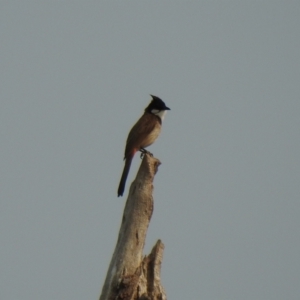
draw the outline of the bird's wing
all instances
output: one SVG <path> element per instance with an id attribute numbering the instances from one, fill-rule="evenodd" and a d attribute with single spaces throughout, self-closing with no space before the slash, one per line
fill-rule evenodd
<path id="1" fill-rule="evenodd" d="M 156 128 L 161 126 L 159 118 L 154 115 L 149 113 L 145 113 L 137 122 L 132 128 L 129 133 L 126 144 L 125 153 L 125 157 L 127 157 L 134 148 L 136 152 L 137 151 L 142 147 L 144 139 L 153 132 Z"/>

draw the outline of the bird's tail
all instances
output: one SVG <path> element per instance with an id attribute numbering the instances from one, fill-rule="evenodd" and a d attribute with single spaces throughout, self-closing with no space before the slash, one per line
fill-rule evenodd
<path id="1" fill-rule="evenodd" d="M 121 178 L 118 189 L 118 197 L 123 195 L 125 188 L 125 186 L 127 178 L 130 168 L 131 164 L 134 154 L 133 152 L 133 154 L 127 157 L 125 161 L 125 164 Z"/>

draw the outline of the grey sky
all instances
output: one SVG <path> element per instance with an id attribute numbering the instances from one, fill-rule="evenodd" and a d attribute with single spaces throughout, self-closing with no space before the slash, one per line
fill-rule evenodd
<path id="1" fill-rule="evenodd" d="M 299 299 L 300 291 L 300 203 L 300 157 L 299 119 L 300 109 L 300 1 L 200 1 L 176 3 L 166 2 L 38 1 L 0 1 L 1 66 L 0 71 L 0 132 L 1 136 L 0 169 L 0 298 L 5 300 L 26 299 L 98 299 L 116 241 L 123 209 L 129 186 L 140 163 L 138 156 L 134 159 L 124 198 L 117 198 L 117 188 L 122 171 L 124 144 L 129 130 L 149 103 L 151 94 L 161 97 L 171 109 L 164 120 L 163 131 L 158 141 L 148 149 L 163 162 L 155 179 L 155 207 L 147 238 L 146 255 L 159 237 L 166 244 L 161 277 L 169 299 L 242 300 L 266 300 Z"/>

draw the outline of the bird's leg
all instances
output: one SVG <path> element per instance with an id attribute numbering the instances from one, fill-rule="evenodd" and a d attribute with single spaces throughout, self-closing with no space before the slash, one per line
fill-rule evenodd
<path id="1" fill-rule="evenodd" d="M 153 154 L 146 150 L 147 149 L 142 148 L 141 147 L 139 151 L 141 152 L 140 158 L 143 158 L 145 154 L 150 154 L 148 155 L 153 156 Z"/>

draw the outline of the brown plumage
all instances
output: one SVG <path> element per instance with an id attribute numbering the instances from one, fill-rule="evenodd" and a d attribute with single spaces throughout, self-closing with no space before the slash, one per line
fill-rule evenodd
<path id="1" fill-rule="evenodd" d="M 161 129 L 161 121 L 159 117 L 151 113 L 145 112 L 143 115 L 132 128 L 130 131 L 126 142 L 125 155 L 124 160 L 128 157 L 134 148 L 138 152 L 141 148 L 145 148 L 151 145 L 156 140 L 160 133 Z"/>
<path id="2" fill-rule="evenodd" d="M 125 151 L 125 158 L 124 156 L 125 163 L 118 190 L 118 197 L 123 195 L 127 178 L 130 168 L 133 157 L 136 152 L 142 150 L 147 147 L 154 143 L 161 131 L 161 126 L 162 122 L 161 117 L 165 110 L 171 110 L 165 106 L 164 102 L 156 96 L 152 96 L 153 99 L 146 109 L 142 116 L 132 128 L 129 133 L 126 144 Z"/>

